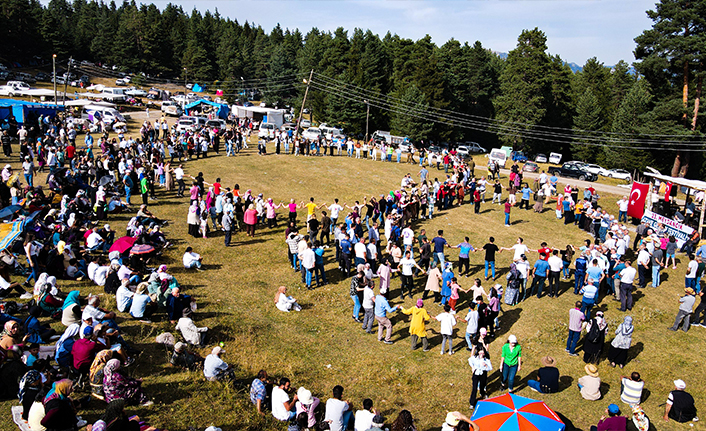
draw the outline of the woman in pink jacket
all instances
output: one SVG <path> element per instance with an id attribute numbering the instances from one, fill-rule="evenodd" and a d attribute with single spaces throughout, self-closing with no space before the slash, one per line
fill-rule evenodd
<path id="1" fill-rule="evenodd" d="M 253 204 L 250 204 L 248 208 L 244 214 L 244 222 L 246 226 L 246 232 L 249 237 L 254 237 L 256 222 L 257 224 L 257 212 Z"/>

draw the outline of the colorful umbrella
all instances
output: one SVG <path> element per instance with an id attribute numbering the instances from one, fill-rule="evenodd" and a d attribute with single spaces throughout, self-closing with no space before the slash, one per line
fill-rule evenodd
<path id="1" fill-rule="evenodd" d="M 138 244 L 133 246 L 130 252 L 130 254 L 138 255 L 143 254 L 147 254 L 152 252 L 155 250 L 152 246 L 144 244 Z"/>
<path id="2" fill-rule="evenodd" d="M 523 397 L 512 394 L 505 394 L 500 396 L 478 402 L 471 419 L 484 431 L 565 431 L 565 425 L 559 418 L 544 402 Z"/>
<path id="3" fill-rule="evenodd" d="M 135 244 L 136 238 L 126 236 L 118 239 L 112 245 L 109 250 L 110 252 L 117 251 L 121 254 L 128 250 Z"/>

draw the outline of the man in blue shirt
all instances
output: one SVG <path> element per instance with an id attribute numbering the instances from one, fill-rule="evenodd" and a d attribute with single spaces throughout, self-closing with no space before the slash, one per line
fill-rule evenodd
<path id="1" fill-rule="evenodd" d="M 341 265 L 347 278 L 350 275 L 351 267 L 351 262 L 352 244 L 350 241 L 350 236 L 346 233 L 343 238 L 340 242 L 341 256 Z"/>
<path id="2" fill-rule="evenodd" d="M 522 209 L 524 204 L 526 210 L 530 210 L 530 199 L 531 191 L 532 191 L 529 187 L 527 183 L 525 183 L 525 184 L 521 191 L 522 192 L 522 196 L 521 201 L 518 209 Z"/>
<path id="3" fill-rule="evenodd" d="M 431 267 L 435 267 L 437 263 L 441 263 L 443 269 L 445 261 L 444 252 L 444 247 L 449 245 L 443 237 L 443 230 L 439 230 L 436 238 L 432 239 L 433 249 L 433 257 Z"/>
<path id="4" fill-rule="evenodd" d="M 595 304 L 598 294 L 598 290 L 599 282 L 595 279 L 589 278 L 589 281 L 583 287 L 580 292 L 583 296 L 581 306 L 581 312 L 583 312 L 586 319 L 590 317 L 591 310 Z"/>
<path id="5" fill-rule="evenodd" d="M 598 264 L 598 259 L 593 258 L 591 266 L 587 267 L 584 284 L 588 284 L 589 280 L 593 280 L 597 281 L 599 285 L 602 281 L 605 275 L 601 268 Z"/>
<path id="6" fill-rule="evenodd" d="M 469 260 L 469 252 L 475 252 L 474 247 L 468 242 L 470 237 L 465 237 L 464 241 L 456 246 L 450 246 L 453 248 L 459 248 L 459 276 L 465 276 L 469 275 L 470 271 Z M 465 265 L 465 271 L 463 270 Z"/>
<path id="7" fill-rule="evenodd" d="M 575 263 L 575 285 L 574 294 L 578 294 L 585 281 L 585 276 L 587 268 L 588 262 L 584 254 L 581 254 L 577 259 Z"/>
<path id="8" fill-rule="evenodd" d="M 533 295 L 536 289 L 537 291 L 537 298 L 541 298 L 544 283 L 548 275 L 549 265 L 545 259 L 544 261 L 545 255 L 540 253 L 540 258 L 535 262 L 534 267 L 532 271 L 533 275 L 533 282 L 531 287 L 529 290 L 529 295 Z"/>
<path id="9" fill-rule="evenodd" d="M 382 337 L 383 329 L 386 329 L 386 335 L 384 341 L 385 344 L 394 344 L 391 340 L 392 328 L 392 323 L 386 313 L 398 311 L 398 306 L 390 307 L 389 303 L 383 295 L 379 294 L 375 296 L 374 309 L 374 314 L 378 324 L 378 333 L 377 337 L 378 341 L 383 341 Z"/>

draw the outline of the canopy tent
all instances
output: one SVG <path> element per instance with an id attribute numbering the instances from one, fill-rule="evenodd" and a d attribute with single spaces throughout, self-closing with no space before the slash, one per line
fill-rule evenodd
<path id="1" fill-rule="evenodd" d="M 79 106 L 84 107 L 88 105 L 95 105 L 100 106 L 106 108 L 111 108 L 115 109 L 116 105 L 113 103 L 102 101 L 95 101 L 83 99 L 74 100 L 66 101 L 65 106 Z"/>
<path id="2" fill-rule="evenodd" d="M 646 177 L 670 183 L 687 188 L 687 199 L 690 193 L 702 192 L 706 193 L 706 182 L 703 181 L 665 175 L 660 174 L 657 170 L 647 167 L 652 171 L 643 173 Z M 698 229 L 699 234 L 702 235 L 704 223 L 704 213 L 706 213 L 706 199 L 702 199 L 701 206 Z M 652 199 L 648 198 L 647 201 L 649 205 L 651 205 Z M 650 188 L 650 193 L 653 193 L 651 186 Z"/>
<path id="3" fill-rule="evenodd" d="M 251 118 L 254 120 L 274 124 L 278 127 L 284 123 L 284 115 L 287 110 L 255 106 L 241 106 L 233 105 L 233 111 L 236 116 L 240 118 Z"/>
<path id="4" fill-rule="evenodd" d="M 227 119 L 230 111 L 228 105 L 221 104 L 203 99 L 201 99 L 194 102 L 190 103 L 185 106 L 185 112 L 189 112 L 195 108 L 199 108 L 203 111 L 204 107 L 201 105 L 208 105 L 215 108 L 215 112 L 218 117 L 222 119 Z"/>
<path id="5" fill-rule="evenodd" d="M 28 102 L 11 99 L 0 99 L 0 120 L 7 118 L 11 115 L 14 116 L 18 124 L 23 124 L 29 120 L 36 119 L 41 115 L 55 116 L 58 111 L 63 111 L 65 107 L 58 105 L 54 105 Z"/>

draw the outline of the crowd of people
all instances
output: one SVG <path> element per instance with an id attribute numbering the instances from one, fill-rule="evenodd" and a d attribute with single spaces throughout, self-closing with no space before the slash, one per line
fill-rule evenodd
<path id="1" fill-rule="evenodd" d="M 206 380 L 234 380 L 234 368 L 224 361 L 225 347 L 217 344 L 204 359 L 193 349 L 209 346 L 208 328 L 194 323 L 195 300 L 159 260 L 162 251 L 172 246 L 160 229 L 167 224 L 147 208 L 160 186 L 182 198 L 186 190 L 185 178 L 191 178 L 187 222 L 189 235 L 203 239 L 213 232 L 224 231 L 224 246 L 230 246 L 234 232 L 241 230 L 253 238 L 257 228 L 277 228 L 277 209 L 288 209 L 284 243 L 290 265 L 308 289 L 328 284 L 326 263 L 335 262 L 328 277 L 349 280 L 353 319 L 369 334 L 378 323 L 377 341 L 393 345 L 391 314 L 399 311 L 410 316 L 409 333 L 412 350 L 430 351 L 426 324 L 438 321 L 442 355 L 454 355 L 454 329 L 460 319 L 466 324 L 465 341 L 473 376 L 469 407 L 488 396 L 488 377 L 493 368 L 489 347 L 501 326 L 503 302 L 511 307 L 533 295 L 542 299 L 546 280 L 550 299 L 563 295 L 559 279 L 569 280 L 573 271 L 573 293 L 582 297 L 569 312 L 568 355 L 573 356 L 582 333 L 586 376 L 579 378 L 579 392 L 584 399 L 602 399 L 598 369 L 609 329 L 603 311 L 591 312 L 606 297 L 620 301 L 623 313 L 633 309 L 634 278 L 639 278 L 638 288 L 659 287 L 661 268 L 676 267 L 676 242 L 662 226 L 653 229 L 641 224 L 631 246 L 631 232 L 621 221 L 625 200 L 617 202 L 619 220 L 598 205 L 598 194 L 588 187 L 579 200 L 577 187 L 567 186 L 561 193 L 556 176 L 540 175 L 533 188 L 524 181 L 518 163 L 511 166 L 507 186 L 500 182 L 499 171 L 491 165 L 488 178 L 474 176 L 475 165 L 454 152 L 408 154 L 407 164 L 419 156 L 419 181 L 407 173 L 396 190 L 349 204 L 277 199 L 222 185 L 219 177 L 209 184 L 201 171 L 194 177 L 170 163 L 205 157 L 210 149 L 218 154 L 222 138 L 229 156 L 244 148 L 252 128 L 247 120 L 227 130 L 212 128 L 182 133 L 164 131 L 164 122 L 142 124 L 139 138 L 101 136 L 101 154 L 93 154 L 93 135 L 86 133 L 81 146 L 72 123 L 44 117 L 18 134 L 25 188 L 10 164 L 3 168 L 0 195 L 3 205 L 20 204 L 34 219 L 33 229 L 4 254 L 0 289 L 5 296 L 16 294 L 31 304 L 6 303 L 0 318 L 5 326 L 0 344 L 4 390 L 19 392 L 24 417 L 33 429 L 74 429 L 79 423 L 76 413 L 88 400 L 71 398 L 74 388 L 89 388 L 92 396 L 109 403 L 103 422 L 127 421 L 123 406 L 152 404 L 141 383 L 124 372 L 141 357 L 115 320 L 117 315 L 147 325 L 162 312 L 175 327 L 183 341 L 163 337 L 173 349 L 171 364 L 191 370 L 202 369 Z M 505 226 L 509 226 L 511 208 L 528 209 L 534 195 L 534 210 L 541 212 L 544 204 L 556 199 L 556 217 L 593 235 L 583 245 L 554 248 L 542 243 L 533 251 L 519 237 L 512 247 L 497 246 L 493 237 L 476 249 L 467 237 L 449 243 L 440 229 L 430 240 L 419 224 L 437 213 L 471 202 L 478 213 L 492 187 L 492 204 L 504 205 Z M 331 430 L 377 430 L 388 422 L 366 398 L 354 416 L 351 403 L 342 399 L 343 387 L 334 387 L 332 397 L 318 410 L 319 400 L 303 387 L 289 400 L 290 382 L 284 377 L 272 386 L 262 370 L 251 387 L 251 399 L 259 412 L 268 407 L 275 418 L 305 430 L 322 423 Z M 305 155 L 346 151 L 348 155 L 401 162 L 402 151 L 391 147 L 297 141 L 278 133 L 274 148 Z M 680 298 L 674 330 L 702 324 L 705 306 L 692 313 L 706 260 L 706 247 L 695 250 L 687 267 L 685 296 Z M 508 336 L 497 363 L 499 385 L 512 393 L 523 365 L 522 348 L 515 335 Z M 682 380 L 676 380 L 663 417 L 683 422 L 697 418 L 694 403 Z M 610 366 L 626 366 L 634 328 L 631 315 L 625 315 L 610 344 L 608 359 Z M 545 356 L 530 388 L 546 394 L 559 391 L 559 375 L 554 357 Z M 114 306 L 77 290 L 62 292 L 58 279 L 91 280 L 115 300 Z M 131 196 L 139 194 L 143 200 L 121 239 L 106 221 L 112 214 L 135 211 Z M 622 401 L 631 405 L 640 403 L 641 377 L 635 372 L 623 382 Z M 483 252 L 484 279 L 493 281 L 487 291 L 479 277 L 464 289 L 470 270 L 470 253 Z M 283 312 L 303 310 L 283 285 L 275 293 L 274 305 Z M 451 412 L 441 429 L 478 429 L 477 425 L 459 412 Z M 514 253 L 503 284 L 497 282 L 496 253 Z M 188 246 L 181 259 L 185 269 L 203 270 L 203 258 Z M 391 424 L 393 430 L 414 430 L 412 414 L 404 409 Z M 621 411 L 611 404 L 597 428 L 601 431 Z M 47 190 L 33 184 L 35 174 L 48 167 Z M 39 319 L 54 319 L 67 328 L 59 334 Z M 430 294 L 441 309 L 432 313 L 424 304 Z M 28 275 L 24 283 L 11 283 L 9 272 Z M 445 171 L 441 181 L 428 171 L 434 168 Z M 458 248 L 457 264 L 445 251 Z M 111 249 L 118 242 L 129 242 L 130 247 Z M 298 211 L 306 211 L 306 220 L 298 221 Z M 403 306 L 406 296 L 413 300 L 411 307 Z M 26 254 L 26 266 L 16 256 Z M 398 273 L 399 291 L 392 285 Z M 638 253 L 633 267 L 633 247 Z"/>

